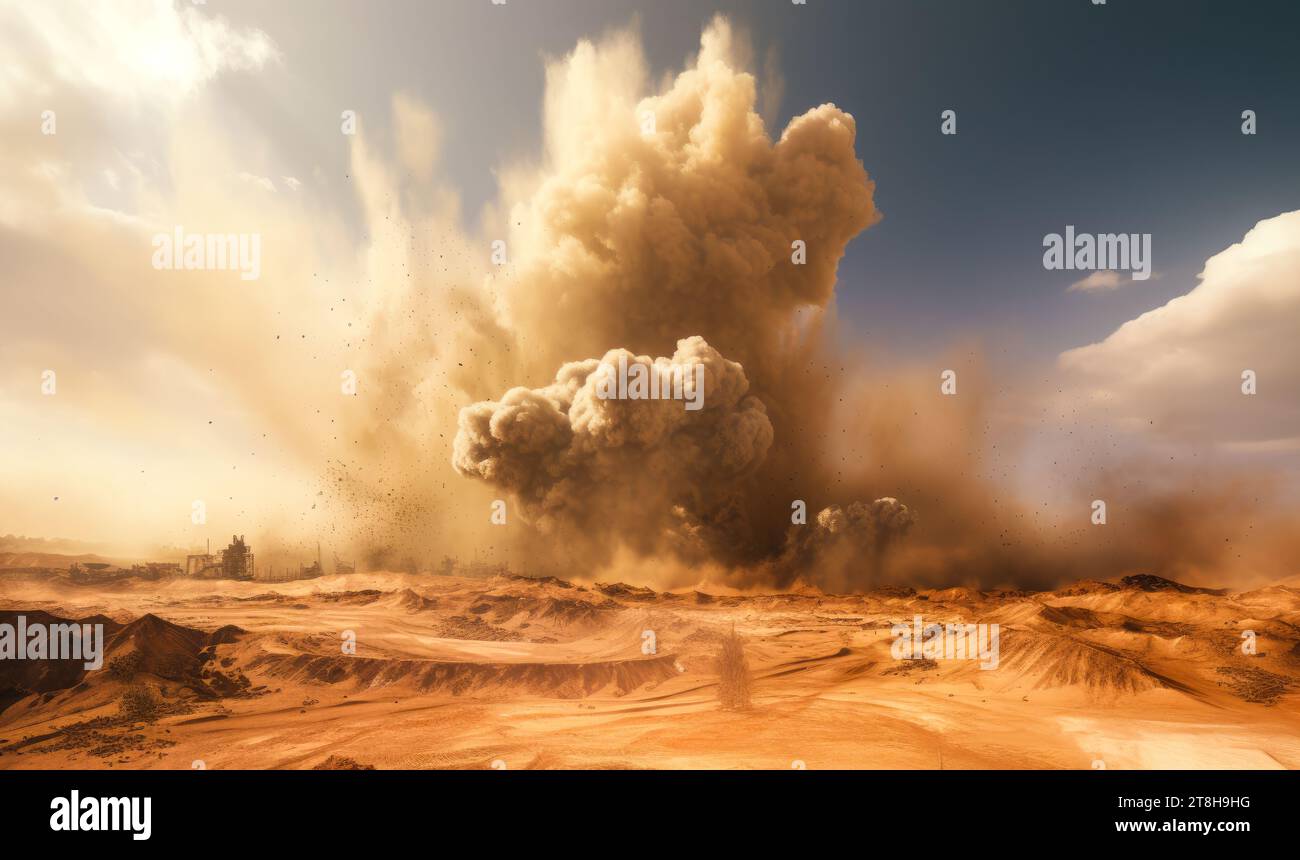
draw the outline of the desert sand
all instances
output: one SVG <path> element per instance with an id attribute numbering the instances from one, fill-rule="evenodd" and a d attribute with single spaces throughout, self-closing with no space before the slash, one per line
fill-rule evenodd
<path id="1" fill-rule="evenodd" d="M 1242 593 L 1193 589 L 1153 577 L 1082 583 L 1050 592 L 886 591 L 855 595 L 659 593 L 635 586 L 501 576 L 488 579 L 384 573 L 350 574 L 287 583 L 169 580 L 83 586 L 55 573 L 0 573 L 0 615 L 51 616 L 106 624 L 104 670 L 46 672 L 17 660 L 0 664 L 0 768 L 554 768 L 967 769 L 1300 768 L 1300 588 L 1289 582 Z M 933 622 L 998 623 L 1002 658 L 993 671 L 961 660 L 899 660 L 891 656 L 891 626 L 920 615 Z M 731 631 L 742 637 L 753 683 L 749 709 L 727 710 L 719 706 L 717 653 Z M 154 694 L 153 719 L 133 719 L 123 711 L 123 691 L 144 686 Z M 1242 630 L 1257 633 L 1257 655 L 1242 654 Z M 355 654 L 343 653 L 347 630 L 355 635 Z"/>

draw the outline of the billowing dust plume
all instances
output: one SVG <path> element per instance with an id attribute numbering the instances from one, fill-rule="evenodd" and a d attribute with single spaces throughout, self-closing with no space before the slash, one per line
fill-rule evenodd
<path id="1" fill-rule="evenodd" d="M 840 592 L 884 584 L 1050 584 L 1069 574 L 1114 575 L 1084 563 L 1098 554 L 1074 533 L 1051 535 L 988 481 L 982 451 L 989 441 L 982 397 L 938 398 L 934 372 L 909 389 L 930 394 L 923 404 L 903 398 L 905 375 L 873 373 L 830 345 L 837 267 L 848 242 L 879 219 L 871 181 L 855 151 L 856 119 L 829 103 L 795 117 L 774 141 L 757 112 L 756 80 L 734 59 L 745 54 L 721 18 L 704 32 L 697 60 L 655 89 L 634 36 L 621 33 L 598 45 L 585 42 L 548 68 L 542 163 L 503 173 L 500 204 L 487 217 L 480 241 L 456 237 L 454 206 L 393 227 L 392 243 L 407 255 L 375 276 L 399 282 L 373 309 L 368 377 L 383 389 L 332 481 L 374 565 L 484 549 L 523 563 L 530 572 L 645 579 L 660 587 L 717 579 L 742 587 L 786 587 L 799 580 Z M 596 395 L 597 369 L 621 358 L 634 364 L 705 367 L 703 409 L 688 411 L 680 400 L 607 400 Z M 409 281 L 407 232 L 437 234 L 439 257 Z M 394 194 L 372 192 L 371 224 L 386 222 Z M 362 147 L 356 157 L 357 171 L 394 183 Z M 507 523 L 491 525 L 489 505 L 506 501 Z M 792 525 L 792 508 L 802 503 L 808 523 Z M 1112 543 L 1101 555 L 1124 556 Z"/>
<path id="2" fill-rule="evenodd" d="M 731 503 L 769 451 L 774 432 L 762 401 L 747 394 L 750 385 L 740 364 L 726 359 L 698 336 L 680 340 L 671 359 L 651 359 L 612 349 L 602 359 L 565 363 L 551 385 L 540 389 L 514 388 L 499 401 L 478 403 L 461 411 L 453 464 L 463 474 L 481 478 L 511 493 L 542 538 L 568 545 L 577 540 L 583 552 L 625 544 L 643 553 L 659 553 L 667 540 L 679 554 L 702 559 L 736 550 L 728 545 L 733 536 L 710 519 L 719 506 Z M 683 399 L 620 399 L 601 396 L 597 388 L 605 370 L 639 364 L 670 379 L 676 368 Z M 701 368 L 702 389 L 695 391 L 694 367 Z M 688 401 L 698 402 L 700 409 L 686 409 Z"/>
<path id="3" fill-rule="evenodd" d="M 485 261 L 499 239 L 505 265 L 444 262 L 432 288 L 399 285 L 375 305 L 366 378 L 383 387 L 378 408 L 347 433 L 359 440 L 331 476 L 331 489 L 362 528 L 357 540 L 380 548 L 387 561 L 480 545 L 524 547 L 530 561 L 578 576 L 629 548 L 638 554 L 745 567 L 772 558 L 782 548 L 792 498 L 815 491 L 821 472 L 816 465 L 835 387 L 822 337 L 823 313 L 833 297 L 836 267 L 848 240 L 877 220 L 870 181 L 854 150 L 855 119 L 829 104 L 796 117 L 774 142 L 756 111 L 756 81 L 737 64 L 731 28 L 720 18 L 705 31 L 696 63 L 654 93 L 635 36 L 619 33 L 598 46 L 586 42 L 548 68 L 543 163 L 503 174 L 502 201 L 477 242 L 464 241 L 465 256 Z M 592 397 L 589 378 L 599 359 L 623 355 L 706 366 L 704 409 L 687 411 L 680 401 L 610 401 Z M 389 180 L 377 159 L 361 145 L 355 159 L 359 175 Z M 511 516 L 506 529 L 488 527 L 489 503 L 505 498 Z M 402 212 L 413 228 L 456 235 L 436 216 L 423 223 Z M 366 199 L 378 208 L 391 198 L 381 180 Z M 453 452 L 456 474 L 439 471 Z"/>
<path id="4" fill-rule="evenodd" d="M 764 561 L 781 549 L 793 497 L 819 485 L 818 455 L 836 382 L 821 369 L 823 315 L 833 295 L 837 265 L 849 240 L 877 220 L 870 181 L 855 151 L 855 121 L 832 104 L 799 115 L 774 142 L 757 114 L 754 76 L 735 67 L 730 28 L 718 21 L 704 34 L 699 60 L 656 95 L 640 97 L 641 87 L 610 70 L 631 61 L 629 45 L 583 46 L 548 75 L 546 166 L 526 197 L 510 209 L 507 247 L 514 259 L 502 275 L 502 310 L 520 380 L 560 370 L 544 388 L 517 388 L 461 412 L 453 459 L 459 472 L 486 480 L 518 501 L 543 550 L 564 552 L 567 562 L 605 563 L 617 548 L 743 567 Z M 704 407 L 695 413 L 674 400 L 604 400 L 594 395 L 596 355 L 615 363 L 621 351 L 631 356 L 669 355 L 663 362 L 706 366 Z"/>

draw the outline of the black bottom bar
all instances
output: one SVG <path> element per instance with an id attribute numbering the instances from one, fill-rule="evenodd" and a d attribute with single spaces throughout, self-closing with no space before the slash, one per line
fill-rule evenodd
<path id="1" fill-rule="evenodd" d="M 1294 795 L 1300 783 L 1291 772 L 1007 772 L 791 771 L 759 772 L 351 771 L 236 772 L 232 771 L 36 772 L 0 772 L 6 838 L 38 839 L 49 844 L 111 844 L 126 850 L 185 849 L 205 844 L 337 849 L 353 843 L 374 848 L 405 836 L 440 837 L 448 847 L 469 838 L 493 849 L 601 846 L 613 850 L 659 844 L 680 849 L 685 839 L 774 847 L 773 839 L 804 841 L 820 850 L 839 843 L 869 849 L 954 844 L 1015 847 L 1023 836 L 1055 837 L 1060 845 L 1104 843 L 1178 847 L 1194 844 L 1231 847 L 1294 833 Z M 54 830 L 50 823 L 64 825 L 75 793 L 84 823 L 112 825 L 114 810 L 129 812 L 126 803 L 103 805 L 101 798 L 149 798 L 149 839 L 134 840 L 127 816 L 118 831 Z M 135 821 L 143 821 L 141 800 Z"/>

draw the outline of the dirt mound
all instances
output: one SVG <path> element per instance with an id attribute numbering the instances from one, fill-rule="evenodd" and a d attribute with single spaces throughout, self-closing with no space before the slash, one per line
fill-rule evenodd
<path id="1" fill-rule="evenodd" d="M 1263 606 L 1269 610 L 1300 615 L 1300 589 L 1287 586 L 1271 586 L 1237 594 L 1236 599 L 1243 604 Z"/>
<path id="2" fill-rule="evenodd" d="M 1048 689 L 1057 687 L 1080 686 L 1093 693 L 1114 695 L 1137 693 L 1156 688 L 1166 688 L 1195 694 L 1190 687 L 1154 671 L 1138 660 L 1117 649 L 1065 635 L 1055 635 L 1019 630 L 1002 632 L 999 678 L 1011 676 L 1017 684 L 1027 684 L 1035 689 Z"/>
<path id="3" fill-rule="evenodd" d="M 405 588 L 395 593 L 394 605 L 400 608 L 411 611 L 424 611 L 436 609 L 440 602 L 435 598 L 426 597 L 409 588 Z"/>
<path id="4" fill-rule="evenodd" d="M 1051 593 L 1059 597 L 1071 597 L 1111 593 L 1121 590 L 1121 586 L 1111 583 L 1094 580 L 1082 580 L 1057 590 Z"/>
<path id="5" fill-rule="evenodd" d="M 165 677 L 175 676 L 198 663 L 200 651 L 209 644 L 209 635 L 199 630 L 174 624 L 151 614 L 146 614 L 124 626 L 105 641 L 106 663 L 111 666 L 115 660 L 133 653 L 140 656 L 135 662 L 135 670 Z"/>
<path id="6" fill-rule="evenodd" d="M 1197 630 L 1193 625 L 1166 621 L 1148 621 L 1139 619 L 1127 618 L 1121 622 L 1121 629 L 1130 632 L 1147 634 L 1161 638 L 1168 639 L 1194 635 Z"/>
<path id="7" fill-rule="evenodd" d="M 880 674 L 884 676 L 899 675 L 909 675 L 915 672 L 933 671 L 939 667 L 936 660 L 928 659 L 903 660 L 882 670 Z"/>
<path id="8" fill-rule="evenodd" d="M 966 587 L 953 587 L 945 589 L 929 592 L 929 597 L 932 602 L 949 602 L 970 605 L 983 601 L 984 595 L 978 590 Z"/>
<path id="9" fill-rule="evenodd" d="M 234 625 L 226 625 L 209 634 L 208 641 L 208 645 L 215 645 L 232 644 L 238 641 L 247 631 Z"/>
<path id="10" fill-rule="evenodd" d="M 639 587 L 619 582 L 617 583 L 596 583 L 594 587 L 597 591 L 609 597 L 624 600 L 636 601 L 653 600 L 656 596 L 656 592 L 647 587 Z"/>
<path id="11" fill-rule="evenodd" d="M 882 585 L 871 588 L 867 593 L 869 596 L 887 599 L 892 598 L 906 599 L 915 597 L 917 593 L 914 588 L 903 586 Z"/>
<path id="12" fill-rule="evenodd" d="M 247 632 L 235 625 L 226 625 L 211 633 L 175 624 L 151 614 L 147 614 L 125 626 L 106 644 L 109 675 L 125 683 L 142 674 L 178 682 L 200 698 L 215 698 L 246 695 L 251 683 L 239 671 L 230 669 L 232 658 L 218 660 L 217 646 L 237 643 Z"/>
<path id="13" fill-rule="evenodd" d="M 499 624 L 511 621 L 544 621 L 559 626 L 594 623 L 602 620 L 607 613 L 621 608 L 616 602 L 607 599 L 598 601 L 589 599 L 549 596 L 538 597 L 530 595 L 486 593 L 482 595 L 468 607 L 468 613 L 487 618 Z"/>
<path id="14" fill-rule="evenodd" d="M 331 684 L 352 683 L 357 689 L 398 685 L 411 687 L 422 692 L 443 691 L 458 695 L 509 688 L 543 696 L 559 698 L 582 698 L 608 689 L 621 696 L 646 684 L 665 680 L 677 675 L 672 656 L 585 663 L 479 663 L 298 654 L 294 655 L 266 652 L 252 659 L 248 667 L 275 677 L 301 682 Z"/>
<path id="15" fill-rule="evenodd" d="M 526 638 L 520 633 L 491 624 L 478 617 L 458 615 L 450 617 L 437 627 L 437 635 L 442 638 L 476 641 L 521 641 Z"/>
<path id="16" fill-rule="evenodd" d="M 363 589 L 352 591 L 326 592 L 314 595 L 315 599 L 328 603 L 339 603 L 357 605 L 368 605 L 382 599 L 386 593 L 377 589 Z"/>
<path id="17" fill-rule="evenodd" d="M 1188 586 L 1158 576 L 1147 574 L 1140 574 L 1121 578 L 1120 587 L 1150 592 L 1163 591 L 1173 591 L 1184 594 L 1191 594 L 1224 595 L 1229 592 L 1225 589 L 1212 589 Z"/>
<path id="18" fill-rule="evenodd" d="M 571 589 L 576 587 L 570 582 L 551 575 L 537 576 L 529 576 L 517 574 L 506 574 L 499 579 L 507 581 L 534 583 L 549 585 L 564 589 Z"/>
<path id="19" fill-rule="evenodd" d="M 375 770 L 374 765 L 363 764 L 349 757 L 335 755 L 331 755 L 322 762 L 314 766 L 312 770 Z"/>
<path id="20" fill-rule="evenodd" d="M 124 625 L 100 615 L 78 620 L 64 619 L 42 611 L 0 611 L 0 622 L 15 623 L 17 616 L 25 615 L 28 624 L 104 624 L 103 671 L 88 671 L 83 660 L 0 660 L 0 710 L 34 693 L 43 695 L 42 701 L 59 692 L 85 690 L 98 683 L 115 687 L 139 683 L 141 677 L 178 682 L 194 695 L 206 698 L 238 694 L 248 687 L 248 681 L 235 673 L 229 676 L 218 669 L 204 666 L 214 659 L 216 646 L 236 642 L 245 631 L 231 624 L 209 633 L 169 622 L 153 614 L 146 614 Z"/>
<path id="21" fill-rule="evenodd" d="M 73 687 L 86 676 L 85 660 L 65 659 L 56 660 L 6 659 L 0 661 L 0 711 L 33 693 L 48 693 Z M 20 615 L 27 626 L 42 625 L 48 631 L 52 625 L 73 625 L 103 623 L 106 637 L 110 636 L 122 626 L 102 616 L 94 616 L 83 619 L 62 618 L 41 610 L 27 611 L 0 611 L 0 623 L 11 625 L 16 635 Z"/>
<path id="22" fill-rule="evenodd" d="M 1060 607 L 1044 605 L 1037 614 L 1038 618 L 1046 622 L 1063 627 L 1085 629 L 1094 629 L 1106 626 L 1097 612 L 1081 607 Z"/>

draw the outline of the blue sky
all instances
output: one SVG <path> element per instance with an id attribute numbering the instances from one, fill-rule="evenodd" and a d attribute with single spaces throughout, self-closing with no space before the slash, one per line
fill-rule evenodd
<path id="1" fill-rule="evenodd" d="M 875 182 L 883 221 L 852 242 L 840 271 L 839 306 L 850 338 L 862 338 L 903 359 L 932 352 L 973 334 L 988 341 L 991 361 L 1049 361 L 1061 350 L 1099 340 L 1124 321 L 1191 289 L 1204 259 L 1238 240 L 1259 220 L 1296 208 L 1300 190 L 1300 6 L 1284 2 L 1228 4 L 1203 0 L 1091 3 L 1086 0 L 915 0 L 776 2 L 514 0 L 503 7 L 478 0 L 321 5 L 321 28 L 285 8 L 237 1 L 226 6 L 232 22 L 264 29 L 293 63 L 266 70 L 252 94 L 238 77 L 228 83 L 257 124 L 283 126 L 288 140 L 342 103 L 381 107 L 398 88 L 426 101 L 445 125 L 441 168 L 461 194 L 468 221 L 494 194 L 497 167 L 539 151 L 544 58 L 563 56 L 577 41 L 635 23 L 656 73 L 677 72 L 698 47 L 699 32 L 720 11 L 752 37 L 759 75 L 770 53 L 783 85 L 779 124 L 823 102 L 832 101 L 858 119 L 858 153 Z M 1065 293 L 1073 274 L 1042 270 L 1042 237 L 1070 223 L 1081 231 L 1152 233 L 1156 279 L 1104 294 Z M 347 154 L 337 139 L 302 135 L 301 146 L 342 170 Z M 958 135 L 940 135 L 940 111 L 957 111 Z M 1242 136 L 1240 114 L 1257 111 L 1259 134 Z"/>

